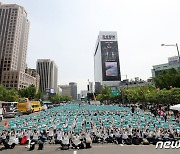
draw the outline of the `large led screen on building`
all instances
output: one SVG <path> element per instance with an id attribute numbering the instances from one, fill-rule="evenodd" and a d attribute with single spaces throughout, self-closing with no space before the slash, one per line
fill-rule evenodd
<path id="1" fill-rule="evenodd" d="M 106 76 L 118 76 L 117 63 L 118 62 L 105 62 Z"/>
<path id="2" fill-rule="evenodd" d="M 122 80 L 120 78 L 120 72 L 119 59 L 118 46 L 117 41 L 101 41 L 101 49 L 102 65 L 103 81 L 118 81 Z"/>

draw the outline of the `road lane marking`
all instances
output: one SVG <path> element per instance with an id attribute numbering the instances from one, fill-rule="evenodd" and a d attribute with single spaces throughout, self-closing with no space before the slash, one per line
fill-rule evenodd
<path id="1" fill-rule="evenodd" d="M 77 151 L 74 151 L 73 154 L 77 154 Z"/>

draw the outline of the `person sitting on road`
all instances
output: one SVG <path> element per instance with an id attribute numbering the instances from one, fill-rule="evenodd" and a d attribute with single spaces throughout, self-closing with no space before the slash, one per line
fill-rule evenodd
<path id="1" fill-rule="evenodd" d="M 38 134 L 37 130 L 34 130 L 33 134 L 33 138 L 32 138 L 35 143 L 39 142 L 38 141 L 39 133 Z"/>
<path id="2" fill-rule="evenodd" d="M 168 131 L 165 131 L 164 134 L 163 139 L 164 143 L 165 141 L 169 141 L 169 135 Z"/>
<path id="3" fill-rule="evenodd" d="M 66 149 L 64 148 L 69 149 L 70 143 L 70 139 L 68 133 L 64 133 L 64 134 L 62 138 L 62 145 L 61 143 L 62 149 Z"/>
<path id="4" fill-rule="evenodd" d="M 49 143 L 52 144 L 54 139 L 54 131 L 52 127 L 50 127 L 48 135 Z"/>
<path id="5" fill-rule="evenodd" d="M 154 131 L 147 129 L 147 141 L 148 139 L 149 143 L 153 143 L 155 138 L 155 136 Z"/>
<path id="6" fill-rule="evenodd" d="M 79 151 L 81 144 L 80 138 L 79 134 L 75 134 L 72 138 L 72 145 L 76 150 L 76 147 Z"/>
<path id="7" fill-rule="evenodd" d="M 61 144 L 62 142 L 62 131 L 59 130 L 57 131 L 55 137 L 56 135 L 55 140 L 55 144 Z"/>
<path id="8" fill-rule="evenodd" d="M 10 134 L 9 140 L 8 143 L 10 149 L 13 149 L 15 146 L 16 145 L 19 143 L 18 138 L 17 138 L 15 133 L 13 130 Z"/>
<path id="9" fill-rule="evenodd" d="M 89 131 L 88 130 L 85 134 L 85 140 L 86 148 L 90 148 L 92 144 L 92 141 L 91 136 Z"/>
<path id="10" fill-rule="evenodd" d="M 117 129 L 116 129 L 114 134 L 116 143 L 118 144 L 122 144 L 122 136 L 119 130 Z"/>
<path id="11" fill-rule="evenodd" d="M 125 130 L 123 130 L 122 135 L 122 140 L 123 142 L 121 143 L 127 143 L 128 135 L 127 131 Z"/>

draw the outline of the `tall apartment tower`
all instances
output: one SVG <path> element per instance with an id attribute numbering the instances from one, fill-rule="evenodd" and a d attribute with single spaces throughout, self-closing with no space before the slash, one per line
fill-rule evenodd
<path id="1" fill-rule="evenodd" d="M 41 91 L 44 92 L 48 89 L 54 89 L 55 94 L 57 91 L 57 83 L 58 73 L 58 69 L 54 61 L 52 61 L 49 59 L 38 59 L 37 61 L 36 68 L 37 72 L 40 76 L 40 84 L 39 86 Z"/>
<path id="2" fill-rule="evenodd" d="M 70 82 L 69 85 L 71 88 L 71 95 L 73 100 L 77 100 L 77 83 L 73 82 Z"/>
<path id="3" fill-rule="evenodd" d="M 120 69 L 119 55 L 118 46 L 117 33 L 113 31 L 100 31 L 96 44 L 94 58 L 94 71 L 95 83 L 99 83 L 103 86 L 106 85 L 112 88 L 117 88 L 119 85 L 121 80 Z"/>
<path id="4" fill-rule="evenodd" d="M 34 84 L 34 86 L 36 82 L 36 78 L 31 76 L 31 75 L 25 73 L 26 65 L 26 58 L 28 41 L 29 27 L 29 21 L 27 18 L 27 13 L 23 7 L 15 4 L 8 4 L 2 5 L 4 4 L 0 3 L 0 83 L 1 83 L 5 86 L 11 88 L 16 88 L 16 89 L 28 87 L 30 84 Z"/>

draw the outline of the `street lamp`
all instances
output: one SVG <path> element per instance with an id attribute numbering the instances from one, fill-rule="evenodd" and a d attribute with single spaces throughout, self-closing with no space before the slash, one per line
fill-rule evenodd
<path id="1" fill-rule="evenodd" d="M 178 60 L 180 64 L 180 57 L 179 50 L 177 42 L 176 44 L 166 44 L 168 45 L 164 44 L 161 44 L 161 46 L 175 46 L 177 48 L 178 56 Z"/>

